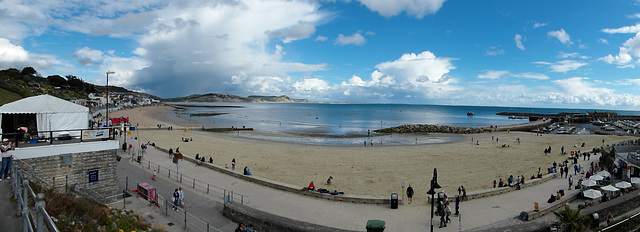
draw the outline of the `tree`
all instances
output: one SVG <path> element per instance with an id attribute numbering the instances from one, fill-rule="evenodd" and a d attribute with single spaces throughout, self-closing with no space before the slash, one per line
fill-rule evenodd
<path id="1" fill-rule="evenodd" d="M 590 228 L 589 217 L 581 213 L 581 209 L 576 210 L 572 210 L 569 206 L 565 206 L 564 210 L 557 212 L 553 212 L 556 217 L 558 218 L 559 222 L 555 223 L 555 225 L 560 226 L 565 229 L 562 231 L 571 232 L 583 232 Z"/>
<path id="2" fill-rule="evenodd" d="M 58 75 L 51 75 L 53 76 L 48 76 L 47 79 L 51 85 L 58 87 L 61 87 L 67 84 L 67 80 L 62 77 Z"/>
<path id="3" fill-rule="evenodd" d="M 21 72 L 21 74 L 25 75 L 29 75 L 32 76 L 38 73 L 37 72 L 33 67 L 25 67 Z"/>

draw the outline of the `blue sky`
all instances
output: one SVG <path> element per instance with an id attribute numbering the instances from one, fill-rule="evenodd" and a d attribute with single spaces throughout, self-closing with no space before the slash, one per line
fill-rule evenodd
<path id="1" fill-rule="evenodd" d="M 42 75 L 75 75 L 93 84 L 106 84 L 106 71 L 115 71 L 108 80 L 112 84 L 165 97 L 173 97 L 207 93 L 225 93 L 239 95 L 280 95 L 326 102 L 350 102 L 508 106 L 615 109 L 637 110 L 640 101 L 640 0 L 580 1 L 479 1 L 411 0 L 237 0 L 175 1 L 153 0 L 78 1 L 64 0 L 32 1 L 0 0 L 0 69 L 34 67 Z"/>

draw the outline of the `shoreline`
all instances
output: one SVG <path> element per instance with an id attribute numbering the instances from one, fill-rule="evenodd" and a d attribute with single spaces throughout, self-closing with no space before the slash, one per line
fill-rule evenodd
<path id="1" fill-rule="evenodd" d="M 416 193 L 415 200 L 425 199 L 433 167 L 438 169 L 439 181 L 444 191 L 450 195 L 457 194 L 457 186 L 464 185 L 468 192 L 491 188 L 492 180 L 505 179 L 510 175 L 523 175 L 527 178 L 537 173 L 538 167 L 542 167 L 544 175 L 547 166 L 554 162 L 563 161 L 567 156 L 559 156 L 560 146 L 565 146 L 565 151 L 570 151 L 574 144 L 588 143 L 583 151 L 591 150 L 592 147 L 601 147 L 603 138 L 609 143 L 636 137 L 595 135 L 549 135 L 537 136 L 533 133 L 523 132 L 498 132 L 464 135 L 446 135 L 462 137 L 451 142 L 416 145 L 354 146 L 312 145 L 263 140 L 200 131 L 164 130 L 167 125 L 179 126 L 165 120 L 169 118 L 166 114 L 174 110 L 171 106 L 146 107 L 114 112 L 113 116 L 129 116 L 133 126 L 137 123 L 142 127 L 157 128 L 156 124 L 162 124 L 162 130 L 140 130 L 129 137 L 139 136 L 141 142 L 151 141 L 163 147 L 180 148 L 181 152 L 192 158 L 198 153 L 206 158 L 213 157 L 215 165 L 223 167 L 235 158 L 237 162 L 237 172 L 248 166 L 256 176 L 302 187 L 314 181 L 317 187 L 341 191 L 351 194 L 385 196 L 393 192 L 401 192 L 401 183 L 413 186 Z M 552 155 L 544 156 L 543 149 L 553 145 Z M 334 176 L 334 182 L 330 187 L 324 183 L 329 176 Z M 181 136 L 193 138 L 193 142 L 185 143 L 180 140 Z M 523 141 L 519 146 L 515 141 L 517 137 Z M 501 144 L 508 144 L 509 148 L 503 148 Z M 474 145 L 479 138 L 481 145 Z"/>

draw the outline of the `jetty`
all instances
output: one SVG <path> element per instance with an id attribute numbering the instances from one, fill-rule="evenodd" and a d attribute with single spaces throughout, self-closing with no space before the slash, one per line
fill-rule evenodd
<path id="1" fill-rule="evenodd" d="M 473 134 L 496 131 L 530 131 L 536 129 L 545 127 L 552 124 L 553 120 L 547 118 L 543 118 L 538 120 L 525 123 L 492 127 L 487 128 L 485 127 L 463 127 L 442 125 L 422 124 L 410 124 L 376 130 L 373 132 L 380 133 L 427 133 L 431 132 L 436 133 L 443 133 L 466 134 Z"/>

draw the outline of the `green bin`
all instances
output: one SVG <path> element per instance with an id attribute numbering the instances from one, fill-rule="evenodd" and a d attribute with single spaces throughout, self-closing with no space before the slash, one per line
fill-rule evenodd
<path id="1" fill-rule="evenodd" d="M 385 221 L 379 220 L 368 220 L 366 227 L 367 231 L 368 232 L 383 232 L 385 228 Z"/>

